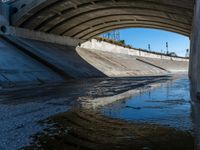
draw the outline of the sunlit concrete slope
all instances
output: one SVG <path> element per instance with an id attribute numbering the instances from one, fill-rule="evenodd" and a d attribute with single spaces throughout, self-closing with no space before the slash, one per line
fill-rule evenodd
<path id="1" fill-rule="evenodd" d="M 145 60 L 143 61 L 148 62 L 154 65 L 164 68 L 169 71 L 173 73 L 180 72 L 187 72 L 188 70 L 188 68 L 189 66 L 187 61 L 178 61 L 171 59 L 172 60 L 161 59 L 145 58 L 138 58 L 141 60 Z"/>
<path id="2" fill-rule="evenodd" d="M 32 48 L 34 48 L 34 52 L 41 56 L 44 59 L 51 62 L 55 65 L 63 70 L 72 77 L 77 78 L 100 77 L 106 77 L 104 76 L 113 77 L 138 76 L 139 75 L 157 75 L 164 74 L 168 73 L 168 71 L 145 63 L 140 61 L 136 60 L 136 57 L 132 57 L 127 55 L 118 54 L 107 52 L 98 51 L 98 50 L 94 51 L 78 47 L 77 48 L 69 46 L 66 46 L 30 40 L 19 39 L 24 43 L 28 44 Z"/>
<path id="3" fill-rule="evenodd" d="M 157 75 L 164 74 L 168 73 L 168 71 L 163 69 L 158 68 L 148 64 L 142 62 L 137 60 L 136 57 L 127 55 L 107 52 L 98 51 L 92 51 L 87 49 L 81 48 L 77 48 L 77 51 L 81 57 L 82 57 L 96 68 L 97 68 L 103 72 L 108 76 L 113 77 L 119 77 L 124 76 L 122 77 L 129 76 L 148 75 Z"/>
<path id="4" fill-rule="evenodd" d="M 153 75 L 171 73 L 184 72 L 188 72 L 189 61 L 187 58 L 179 57 L 173 57 L 158 53 L 155 53 L 137 49 L 131 48 L 125 47 L 127 46 L 122 46 L 108 42 L 100 40 L 94 39 L 91 40 L 86 42 L 82 44 L 80 49 L 82 50 L 81 56 L 85 57 L 85 61 L 86 60 L 92 64 L 97 68 L 104 72 L 109 76 L 117 76 L 146 75 Z"/>
<path id="5" fill-rule="evenodd" d="M 187 70 L 187 62 L 180 62 L 168 60 L 154 59 L 135 56 L 130 55 L 97 50 L 88 49 L 80 47 L 67 46 L 56 44 L 24 39 L 21 38 L 6 36 L 0 38 L 0 80 L 0 84 L 11 84 L 13 85 L 25 83 L 35 83 L 39 84 L 47 82 L 63 82 L 70 79 L 97 78 L 95 77 L 119 77 L 142 76 L 163 75 L 171 73 L 172 70 Z"/>

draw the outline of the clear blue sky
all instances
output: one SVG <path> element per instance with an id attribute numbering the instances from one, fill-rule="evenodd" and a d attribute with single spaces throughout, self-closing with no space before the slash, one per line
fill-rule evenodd
<path id="1" fill-rule="evenodd" d="M 127 29 L 121 29 L 120 32 L 121 40 L 125 39 L 124 40 L 127 42 L 125 43 L 131 45 L 134 47 L 139 48 L 148 49 L 148 44 L 152 45 L 151 46 L 151 49 L 155 51 L 161 52 L 161 48 L 164 51 L 166 51 L 166 42 L 168 42 L 169 46 L 169 52 L 174 52 L 180 56 L 185 56 L 186 50 L 187 49 L 189 49 L 190 42 L 188 37 L 178 34 L 162 30 L 141 28 L 131 28 Z"/>

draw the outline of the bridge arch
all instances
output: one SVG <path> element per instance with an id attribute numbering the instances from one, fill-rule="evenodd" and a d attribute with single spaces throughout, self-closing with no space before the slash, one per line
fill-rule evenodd
<path id="1" fill-rule="evenodd" d="M 27 2 L 26 0 L 19 0 L 13 3 L 12 2 L 12 7 L 18 10 L 12 13 L 12 25 L 29 29 L 39 31 L 72 37 L 86 40 L 104 32 L 118 28 L 137 27 L 154 28 L 161 29 L 178 33 L 188 36 L 190 36 L 192 28 L 193 15 L 194 7 L 194 0 L 167 0 L 169 1 L 163 0 L 31 0 Z"/>

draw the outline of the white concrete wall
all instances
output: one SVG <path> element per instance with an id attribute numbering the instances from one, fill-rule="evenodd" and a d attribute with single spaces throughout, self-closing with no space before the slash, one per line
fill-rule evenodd
<path id="1" fill-rule="evenodd" d="M 116 53 L 125 54 L 133 56 L 138 56 L 150 58 L 164 59 L 168 60 L 185 61 L 189 61 L 188 59 L 173 57 L 171 57 L 163 55 L 156 54 L 148 52 L 140 51 L 136 49 L 133 49 L 127 48 L 113 44 L 107 42 L 101 41 L 95 40 L 97 39 L 93 39 L 91 40 L 86 42 L 81 45 L 82 49 L 83 48 L 94 50 L 98 50 L 108 52 Z"/>

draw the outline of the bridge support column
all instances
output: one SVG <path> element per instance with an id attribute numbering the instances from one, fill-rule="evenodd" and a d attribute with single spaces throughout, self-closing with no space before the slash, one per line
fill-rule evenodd
<path id="1" fill-rule="evenodd" d="M 200 0 L 196 0 L 195 8 L 194 13 L 193 30 L 191 36 L 191 45 L 190 62 L 190 66 L 189 75 L 191 79 L 192 84 L 191 91 L 191 97 L 193 101 L 192 104 L 193 124 L 194 122 L 195 135 L 196 149 L 199 150 L 200 150 L 200 109 Z"/>
<path id="2" fill-rule="evenodd" d="M 191 78 L 193 90 L 193 92 L 196 98 L 200 100 L 200 0 L 196 0 L 195 8 L 194 12 L 194 16 L 193 29 L 191 36 L 191 46 L 190 63 L 190 69 L 189 74 Z"/>

